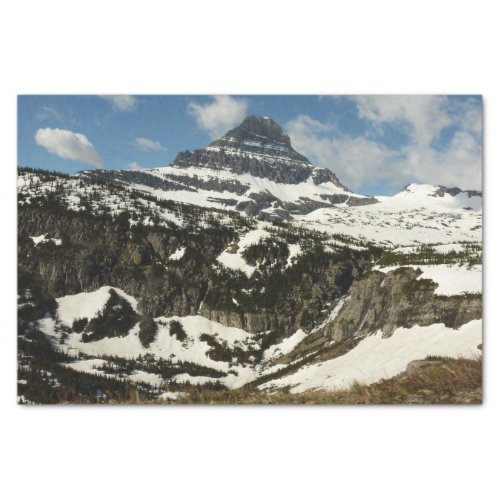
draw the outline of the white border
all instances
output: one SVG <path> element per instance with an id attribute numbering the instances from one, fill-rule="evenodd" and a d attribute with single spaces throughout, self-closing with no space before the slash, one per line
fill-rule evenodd
<path id="1" fill-rule="evenodd" d="M 2 314 L 7 320 L 2 331 L 1 365 L 0 488 L 5 498 L 148 498 L 154 494 L 185 498 L 318 498 L 326 495 L 344 498 L 396 499 L 449 498 L 492 498 L 498 490 L 496 451 L 499 447 L 499 333 L 495 312 L 498 308 L 498 219 L 500 103 L 497 48 L 500 43 L 494 2 L 385 1 L 319 2 L 222 1 L 200 2 L 108 2 L 89 0 L 83 3 L 48 1 L 4 2 L 0 8 L 1 88 L 2 228 Z M 328 93 L 477 93 L 485 95 L 485 228 L 486 240 L 485 291 L 486 403 L 481 407 L 456 408 L 337 407 L 231 408 L 27 408 L 15 406 L 15 235 L 16 95 L 22 93 Z"/>

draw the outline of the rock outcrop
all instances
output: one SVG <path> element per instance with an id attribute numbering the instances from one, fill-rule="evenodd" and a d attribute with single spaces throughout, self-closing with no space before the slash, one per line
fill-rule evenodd
<path id="1" fill-rule="evenodd" d="M 482 315 L 481 296 L 477 295 L 467 296 L 446 296 L 434 294 L 438 285 L 431 280 L 419 279 L 420 272 L 412 268 L 402 268 L 386 273 L 373 271 L 354 283 L 348 299 L 333 322 L 326 326 L 323 333 L 327 336 L 337 341 L 356 336 L 362 336 L 381 330 L 385 336 L 390 336 L 397 327 L 411 328 L 416 325 L 425 326 L 437 323 L 442 323 L 449 328 L 456 328 L 474 319 L 480 319 Z"/>
<path id="2" fill-rule="evenodd" d="M 412 268 L 402 267 L 396 270 L 385 273 L 371 270 L 354 280 L 348 294 L 341 299 L 341 306 L 334 318 L 321 324 L 289 355 L 280 360 L 280 363 L 287 363 L 306 356 L 317 355 L 318 359 L 330 359 L 344 353 L 355 346 L 362 338 L 381 330 L 386 338 L 391 336 L 398 327 L 426 326 L 438 323 L 455 329 L 468 322 L 482 317 L 482 296 L 478 294 L 470 294 L 450 296 L 437 295 L 435 291 L 438 285 L 430 280 L 419 279 L 420 272 Z"/>

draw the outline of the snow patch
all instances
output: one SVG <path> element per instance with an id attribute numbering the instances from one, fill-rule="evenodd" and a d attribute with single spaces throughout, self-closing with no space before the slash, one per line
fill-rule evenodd
<path id="1" fill-rule="evenodd" d="M 56 246 L 60 246 L 62 244 L 62 240 L 61 239 L 51 238 L 46 238 L 47 234 L 43 234 L 39 236 L 29 236 L 33 241 L 35 246 L 37 246 L 42 243 L 46 243 L 50 241 L 52 241 Z"/>
<path id="2" fill-rule="evenodd" d="M 58 306 L 58 319 L 67 326 L 71 327 L 75 319 L 80 319 L 84 318 L 89 320 L 93 318 L 104 309 L 105 305 L 111 296 L 109 292 L 112 287 L 116 292 L 116 293 L 129 302 L 134 310 L 137 311 L 137 300 L 124 292 L 118 288 L 107 286 L 105 286 L 93 292 L 83 292 L 78 294 L 65 296 L 56 299 Z"/>
<path id="3" fill-rule="evenodd" d="M 274 345 L 268 348 L 263 354 L 263 361 L 269 361 L 275 359 L 281 356 L 289 353 L 293 351 L 298 344 L 307 337 L 307 333 L 300 329 L 293 334 L 289 337 L 285 338 L 281 343 Z"/>
<path id="4" fill-rule="evenodd" d="M 300 245 L 296 244 L 289 244 L 288 247 L 289 252 L 289 256 L 285 267 L 287 268 L 292 266 L 296 257 L 302 252 L 301 247 Z"/>
<path id="5" fill-rule="evenodd" d="M 170 254 L 169 260 L 173 260 L 175 261 L 179 260 L 184 256 L 186 248 L 185 247 L 181 247 L 175 251 L 171 256 Z"/>
<path id="6" fill-rule="evenodd" d="M 238 245 L 238 249 L 235 254 L 226 250 L 217 257 L 217 261 L 227 268 L 244 272 L 248 276 L 252 275 L 256 268 L 247 264 L 242 255 L 246 248 L 272 236 L 269 232 L 264 229 L 265 225 L 256 229 L 248 232 L 241 236 Z"/>
<path id="7" fill-rule="evenodd" d="M 158 396 L 158 399 L 163 400 L 173 400 L 173 401 L 177 400 L 186 396 L 186 392 L 179 392 L 165 391 Z"/>
<path id="8" fill-rule="evenodd" d="M 204 376 L 194 376 L 184 373 L 175 376 L 171 379 L 177 383 L 188 383 L 194 385 L 203 385 L 209 383 L 214 383 L 222 379 Z"/>
<path id="9" fill-rule="evenodd" d="M 453 264 L 449 265 L 445 264 L 439 264 L 437 265 L 416 265 L 394 266 L 382 267 L 376 266 L 372 269 L 385 273 L 392 271 L 401 267 L 410 267 L 414 269 L 420 269 L 423 273 L 416 279 L 428 279 L 433 281 L 438 284 L 438 288 L 435 290 L 435 294 L 448 296 L 455 295 L 459 295 L 463 293 L 482 293 L 482 265 L 476 265 L 469 267 Z"/>
<path id="10" fill-rule="evenodd" d="M 476 210 L 465 210 L 460 198 L 446 194 L 442 197 L 431 195 L 439 188 L 435 186 L 424 186 L 420 188 L 416 187 L 414 192 L 404 191 L 394 196 L 376 197 L 379 203 L 351 207 L 340 204 L 330 208 L 321 208 L 305 215 L 294 215 L 295 224 L 331 234 L 344 234 L 363 241 L 377 244 L 394 250 L 396 247 L 436 244 L 452 244 L 458 241 L 481 243 L 482 216 L 479 204 Z M 470 206 L 475 198 L 481 201 L 481 197 L 467 198 Z"/>

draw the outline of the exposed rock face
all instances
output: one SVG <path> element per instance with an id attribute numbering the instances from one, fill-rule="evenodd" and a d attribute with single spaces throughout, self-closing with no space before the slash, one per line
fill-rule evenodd
<path id="1" fill-rule="evenodd" d="M 184 168 L 195 167 L 229 171 L 238 175 L 247 174 L 285 184 L 298 184 L 311 178 L 315 185 L 330 183 L 343 190 L 346 194 L 320 195 L 324 202 L 301 197 L 295 202 L 286 202 L 266 192 L 249 194 L 253 201 L 236 204 L 236 210 L 243 210 L 248 215 L 257 215 L 274 205 L 275 210 L 271 217 L 266 216 L 263 218 L 288 219 L 290 214 L 306 214 L 320 208 L 342 203 L 355 206 L 377 203 L 376 199 L 372 197 L 351 196 L 349 191 L 330 170 L 313 166 L 308 159 L 293 149 L 289 138 L 278 124 L 268 117 L 249 116 L 237 127 L 231 130 L 221 138 L 214 141 L 207 147 L 193 152 L 186 151 L 178 154 L 173 164 L 174 168 Z M 228 189 L 223 182 L 220 186 L 210 186 L 216 189 L 220 187 L 232 192 L 245 193 L 244 185 L 240 184 L 241 190 Z M 205 183 L 201 182 L 192 176 L 191 185 L 210 187 Z M 175 175 L 185 181 L 186 177 Z"/>
<path id="2" fill-rule="evenodd" d="M 401 193 L 410 193 L 415 192 L 415 187 L 422 195 L 437 198 L 442 198 L 448 195 L 449 196 L 455 198 L 460 198 L 463 200 L 478 198 L 482 198 L 482 192 L 475 190 L 463 190 L 457 187 L 453 187 L 451 188 L 440 185 L 438 186 L 428 185 L 408 184 L 402 189 Z"/>
<path id="3" fill-rule="evenodd" d="M 212 310 L 203 304 L 199 312 L 203 316 L 227 326 L 241 328 L 252 333 L 258 333 L 276 330 L 282 328 L 287 319 L 279 314 L 266 312 L 267 311 L 257 312 L 242 312 L 228 311 Z"/>
<path id="4" fill-rule="evenodd" d="M 183 230 L 149 227 L 130 228 L 127 218 L 95 217 L 89 214 L 60 210 L 54 206 L 43 208 L 26 205 L 19 208 L 19 265 L 40 277 L 46 291 L 53 298 L 97 289 L 106 285 L 119 288 L 138 299 L 140 313 L 153 317 L 178 315 L 183 316 L 199 314 L 228 326 L 241 328 L 252 333 L 279 332 L 279 336 L 286 336 L 301 328 L 309 329 L 325 315 L 324 303 L 333 302 L 346 293 L 355 278 L 361 274 L 373 256 L 370 252 L 351 252 L 347 250 L 340 256 L 333 254 L 322 254 L 324 262 L 318 265 L 314 260 L 299 269 L 285 269 L 289 252 L 261 275 L 246 279 L 245 286 L 219 277 L 214 269 L 217 257 L 237 236 L 235 232 L 217 230 L 192 233 Z M 275 285 L 276 292 L 268 294 L 266 299 L 260 292 L 245 303 L 221 302 L 221 293 L 229 293 L 233 297 L 242 293 L 237 287 L 264 289 Z M 52 237 L 62 239 L 62 245 L 47 244 L 36 248 L 28 235 L 48 234 Z M 264 261 L 271 261 L 272 247 L 262 249 L 268 253 L 249 263 L 266 268 Z M 181 247 L 186 249 L 181 264 L 168 258 Z"/>
<path id="5" fill-rule="evenodd" d="M 312 333 L 301 342 L 292 353 L 281 358 L 279 362 L 285 364 L 310 355 L 317 361 L 327 360 L 341 355 L 354 347 L 364 337 L 380 330 L 389 338 L 398 327 L 410 328 L 416 325 L 425 326 L 442 322 L 446 327 L 456 328 L 475 319 L 482 319 L 482 298 L 478 295 L 441 296 L 434 293 L 438 285 L 429 280 L 418 280 L 420 273 L 411 268 L 400 268 L 386 274 L 376 271 L 370 272 L 355 280 L 343 305 L 334 319 Z"/>
<path id="6" fill-rule="evenodd" d="M 322 193 L 321 198 L 327 200 L 332 204 L 338 204 L 345 203 L 349 206 L 360 206 L 369 205 L 373 204 L 378 203 L 377 199 L 373 197 L 364 197 L 366 198 L 353 197 L 346 194 L 337 194 L 333 195 L 323 194 Z"/>
<path id="7" fill-rule="evenodd" d="M 313 272 L 303 273 L 293 280 L 286 294 L 278 298 L 275 304 L 269 307 L 257 304 L 247 309 L 237 307 L 229 312 L 203 303 L 200 312 L 203 316 L 229 326 L 241 328 L 254 333 L 269 331 L 279 331 L 287 335 L 295 332 L 300 328 L 310 329 L 315 322 L 321 321 L 325 314 L 324 303 L 333 302 L 346 293 L 355 278 L 362 274 L 362 266 L 367 264 L 366 256 L 357 262 L 350 260 L 327 266 L 320 272 Z"/>
<path id="8" fill-rule="evenodd" d="M 280 183 L 295 184 L 305 181 L 312 175 L 314 168 L 308 160 L 293 149 L 290 142 L 290 138 L 285 134 L 279 125 L 269 118 L 250 116 L 243 121 L 241 125 L 231 130 L 221 138 L 212 142 L 208 147 L 191 152 L 187 151 L 178 154 L 173 164 L 178 167 L 204 166 L 215 170 L 225 169 L 238 174 L 249 174 L 256 177 L 266 178 Z M 323 182 L 330 181 L 342 186 L 332 172 L 326 171 L 316 175 L 317 179 Z"/>
<path id="9" fill-rule="evenodd" d="M 20 265 L 30 269 L 41 277 L 46 290 L 54 297 L 94 290 L 108 284 L 125 290 L 131 295 L 140 297 L 140 309 L 142 313 L 154 315 L 183 315 L 196 314 L 204 284 L 203 272 L 199 274 L 197 279 L 189 279 L 179 287 L 183 274 L 180 269 L 174 268 L 169 272 L 163 268 L 153 265 L 159 260 L 165 261 L 181 246 L 178 236 L 165 231 L 150 229 L 134 239 L 128 232 L 128 223 L 125 228 L 119 221 L 86 217 L 70 212 L 58 215 L 45 212 L 37 208 L 24 207 L 19 210 L 19 235 Z M 59 247 L 48 245 L 42 249 L 34 247 L 27 235 L 48 233 L 62 239 L 64 243 Z M 222 236 L 207 245 L 205 251 L 209 256 L 221 251 L 228 242 Z M 188 257 L 185 265 L 195 264 Z"/>
<path id="10" fill-rule="evenodd" d="M 482 318 L 482 304 L 480 296 L 441 296 L 434 293 L 438 285 L 430 280 L 417 279 L 420 273 L 412 268 L 401 268 L 386 274 L 375 271 L 354 283 L 349 298 L 333 322 L 326 326 L 323 333 L 337 341 L 356 336 L 362 336 L 381 330 L 385 336 L 390 336 L 398 326 L 409 328 L 416 325 L 425 326 L 437 323 L 444 323 L 446 327 L 456 328 L 472 320 Z"/>
<path id="11" fill-rule="evenodd" d="M 481 191 L 473 190 L 461 190 L 460 188 L 456 187 L 452 188 L 448 188 L 444 186 L 439 186 L 439 189 L 436 191 L 435 196 L 443 197 L 445 193 L 452 195 L 450 196 L 455 196 L 461 193 L 467 194 L 466 195 L 470 198 L 474 196 L 481 197 L 482 197 L 482 193 Z"/>

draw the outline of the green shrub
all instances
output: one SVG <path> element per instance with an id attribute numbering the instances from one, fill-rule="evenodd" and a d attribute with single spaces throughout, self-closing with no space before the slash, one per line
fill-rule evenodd
<path id="1" fill-rule="evenodd" d="M 175 336 L 180 342 L 184 342 L 187 338 L 187 334 L 184 329 L 181 323 L 177 320 L 171 320 L 169 326 L 169 332 L 171 336 Z"/>
<path id="2" fill-rule="evenodd" d="M 102 312 L 101 312 L 89 322 L 82 336 L 82 342 L 90 342 L 99 340 L 106 338 L 118 337 L 127 335 L 129 331 L 137 322 L 137 315 L 128 301 L 119 296 L 114 289 L 109 289 L 110 296 Z"/>
<path id="3" fill-rule="evenodd" d="M 299 323 L 301 327 L 306 327 L 310 325 L 313 319 L 311 314 L 308 309 L 303 309 L 300 316 Z"/>
<path id="4" fill-rule="evenodd" d="M 410 294 L 420 292 L 428 292 L 432 291 L 437 288 L 437 284 L 433 281 L 429 279 L 415 279 L 417 280 L 412 280 L 404 284 L 402 291 L 406 294 Z"/>
<path id="5" fill-rule="evenodd" d="M 78 318 L 73 321 L 72 328 L 72 330 L 77 333 L 82 333 L 85 329 L 88 323 L 88 319 L 86 318 Z"/>
<path id="6" fill-rule="evenodd" d="M 139 330 L 139 338 L 143 346 L 147 347 L 155 340 L 157 332 L 157 325 L 152 317 L 148 316 L 144 316 L 140 321 Z"/>

